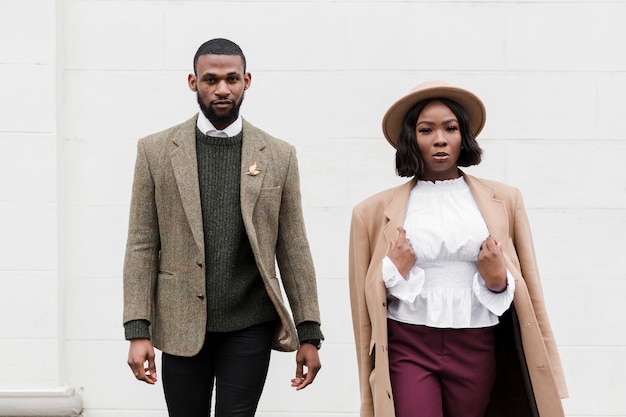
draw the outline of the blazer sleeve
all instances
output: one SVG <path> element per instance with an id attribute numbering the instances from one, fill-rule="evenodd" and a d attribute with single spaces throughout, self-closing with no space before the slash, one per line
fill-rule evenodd
<path id="1" fill-rule="evenodd" d="M 349 256 L 349 286 L 352 318 L 355 341 L 361 399 L 361 410 L 370 410 L 366 415 L 373 415 L 373 400 L 369 382 L 370 375 L 374 368 L 374 358 L 371 354 L 372 326 L 365 296 L 365 282 L 371 259 L 370 235 L 369 235 L 358 206 L 353 209 L 350 233 Z"/>
<path id="2" fill-rule="evenodd" d="M 153 306 L 153 296 L 158 270 L 158 262 L 160 246 L 159 231 L 155 198 L 155 188 L 144 143 L 141 139 L 137 146 L 137 153 L 131 199 L 127 242 L 123 273 L 124 303 L 123 322 L 127 323 L 133 320 L 145 320 L 149 322 L 152 320 Z"/>
<path id="3" fill-rule="evenodd" d="M 281 198 L 276 249 L 276 258 L 281 275 L 282 282 L 293 314 L 294 321 L 296 325 L 306 322 L 320 323 L 320 317 L 316 281 L 316 276 L 305 227 L 301 201 L 300 182 L 297 159 L 294 146 L 289 145 L 286 156 L 286 171 Z M 323 338 L 320 331 L 317 338 Z"/>
<path id="4" fill-rule="evenodd" d="M 561 398 L 566 398 L 568 395 L 563 370 L 554 335 L 548 317 L 541 284 L 530 226 L 526 210 L 523 202 L 523 198 L 520 191 L 516 189 L 514 209 L 514 244 L 519 260 L 522 275 L 527 286 L 538 324 L 546 346 L 554 374 L 555 381 Z"/>

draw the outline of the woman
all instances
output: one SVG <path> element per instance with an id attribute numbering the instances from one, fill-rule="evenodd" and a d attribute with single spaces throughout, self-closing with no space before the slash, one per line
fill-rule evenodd
<path id="1" fill-rule="evenodd" d="M 390 107 L 383 119 L 383 133 L 396 150 L 396 168 L 398 175 L 411 178 L 408 183 L 371 196 L 353 209 L 350 248 L 350 293 L 360 381 L 362 417 L 484 417 L 558 417 L 564 415 L 560 399 L 567 395 L 563 372 L 544 304 L 528 220 L 520 192 L 513 187 L 467 175 L 457 168 L 479 164 L 482 151 L 475 139 L 485 124 L 485 109 L 481 100 L 469 91 L 436 81 L 420 84 Z"/>

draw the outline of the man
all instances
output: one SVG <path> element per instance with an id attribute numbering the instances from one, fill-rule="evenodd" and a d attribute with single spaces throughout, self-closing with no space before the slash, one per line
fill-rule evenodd
<path id="1" fill-rule="evenodd" d="M 157 378 L 153 346 L 162 351 L 162 374 L 165 397 L 170 417 L 208 417 L 211 406 L 211 394 L 216 383 L 216 417 L 246 417 L 254 415 L 266 378 L 271 350 L 296 351 L 296 373 L 290 384 L 298 390 L 311 384 L 321 366 L 318 351 L 322 339 L 314 269 L 303 220 L 297 162 L 293 146 L 270 136 L 241 118 L 238 112 L 251 81 L 243 51 L 234 43 L 225 39 L 213 39 L 200 46 L 194 58 L 194 73 L 188 76 L 189 88 L 196 93 L 201 111 L 186 122 L 142 139 L 138 143 L 124 271 L 124 323 L 126 339 L 130 341 L 128 363 L 137 379 L 153 385 Z M 291 314 L 282 298 L 276 264 L 291 308 Z"/>

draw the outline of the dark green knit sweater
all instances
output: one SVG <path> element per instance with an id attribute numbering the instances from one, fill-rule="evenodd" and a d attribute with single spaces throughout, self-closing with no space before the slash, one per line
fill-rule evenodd
<path id="1" fill-rule="evenodd" d="M 234 137 L 224 138 L 207 136 L 196 129 L 197 158 L 204 233 L 208 319 L 207 324 L 207 331 L 223 332 L 237 330 L 256 324 L 277 319 L 277 314 L 264 286 L 245 230 L 241 213 L 240 196 L 240 188 L 242 133 Z"/>

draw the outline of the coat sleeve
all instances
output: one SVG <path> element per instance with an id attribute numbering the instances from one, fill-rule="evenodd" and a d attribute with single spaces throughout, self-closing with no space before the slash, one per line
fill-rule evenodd
<path id="1" fill-rule="evenodd" d="M 529 292 L 532 304 L 537 320 L 547 351 L 553 371 L 556 384 L 561 398 L 566 398 L 568 395 L 562 366 L 558 352 L 556 343 L 547 313 L 536 258 L 529 222 L 526 210 L 523 202 L 523 198 L 520 191 L 516 190 L 515 200 L 514 223 L 514 244 L 520 264 L 521 272 Z"/>
<path id="2" fill-rule="evenodd" d="M 276 247 L 276 258 L 281 275 L 282 282 L 292 310 L 294 321 L 296 325 L 306 322 L 320 323 L 320 317 L 316 281 L 316 276 L 305 227 L 302 208 L 298 165 L 294 146 L 289 146 L 288 154 L 285 155 L 287 161 L 286 174 L 282 192 L 278 225 L 278 233 Z M 319 338 L 323 338 L 320 332 Z"/>
<path id="3" fill-rule="evenodd" d="M 128 234 L 123 274 L 124 302 L 123 322 L 127 323 L 133 320 L 152 320 L 153 306 L 153 295 L 158 269 L 158 261 L 160 246 L 159 231 L 155 198 L 155 188 L 144 144 L 139 140 L 137 148 L 137 153 L 130 209 Z"/>
<path id="4" fill-rule="evenodd" d="M 349 252 L 349 284 L 352 318 L 355 341 L 361 399 L 361 415 L 373 415 L 373 400 L 369 380 L 374 367 L 374 359 L 370 352 L 370 346 L 372 338 L 372 326 L 365 295 L 365 282 L 371 259 L 370 237 L 357 206 L 353 211 L 351 224 Z"/>

